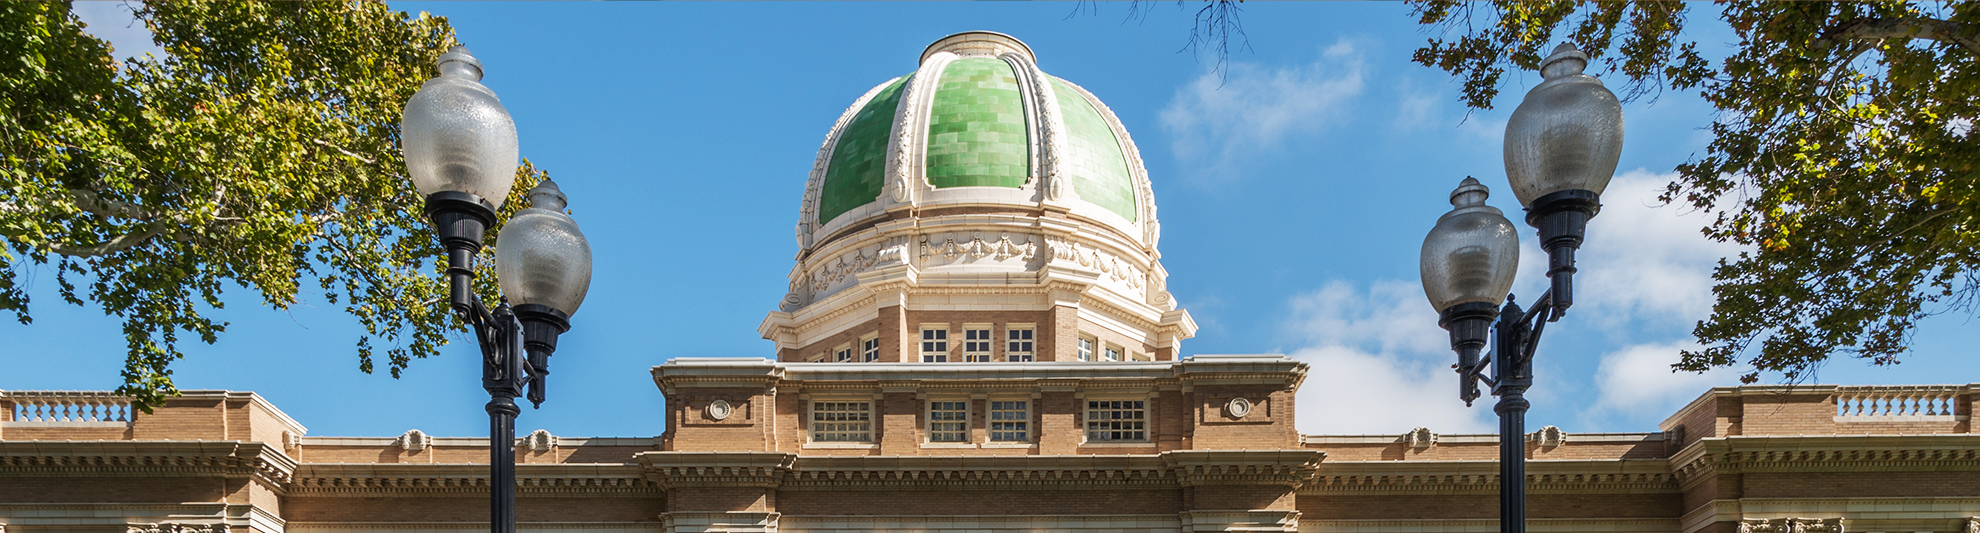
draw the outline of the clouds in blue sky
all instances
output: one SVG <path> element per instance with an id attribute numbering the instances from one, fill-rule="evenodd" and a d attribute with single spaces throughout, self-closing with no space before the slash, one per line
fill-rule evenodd
<path id="1" fill-rule="evenodd" d="M 1539 364 L 1549 380 L 1593 383 L 1569 409 L 1581 428 L 1651 431 L 1658 421 L 1711 386 L 1736 385 L 1735 371 L 1727 368 L 1704 374 L 1672 372 L 1670 366 L 1689 345 L 1689 326 L 1710 312 L 1713 265 L 1736 247 L 1708 240 L 1699 233 L 1703 215 L 1656 203 L 1657 193 L 1675 176 L 1638 171 L 1621 173 L 1604 194 L 1604 211 L 1589 225 L 1589 244 L 1578 258 L 1577 306 L 1543 341 Z M 1399 434 L 1419 425 L 1450 433 L 1493 431 L 1491 397 L 1481 399 L 1480 407 L 1467 409 L 1458 401 L 1447 334 L 1439 328 L 1417 280 L 1378 280 L 1365 285 L 1335 279 L 1319 290 L 1290 298 L 1288 329 L 1302 343 L 1290 353 L 1313 367 L 1299 397 L 1299 423 L 1306 432 Z M 1556 364 L 1552 359 L 1576 355 L 1556 338 L 1564 327 L 1587 330 L 1610 338 L 1637 341 L 1600 355 L 1593 367 Z M 1545 257 L 1529 228 L 1524 228 L 1518 293 L 1532 295 L 1544 290 Z"/>
<path id="2" fill-rule="evenodd" d="M 1278 67 L 1241 62 L 1230 63 L 1226 77 L 1210 69 L 1177 90 L 1175 96 L 1159 115 L 1163 129 L 1169 134 L 1174 157 L 1185 166 L 1186 176 L 1226 180 L 1236 174 L 1237 163 L 1245 157 L 1278 150 L 1289 135 L 1326 129 L 1350 114 L 1352 101 L 1364 92 L 1365 57 L 1351 40 L 1341 40 L 1321 50 L 1317 59 L 1308 64 Z"/>

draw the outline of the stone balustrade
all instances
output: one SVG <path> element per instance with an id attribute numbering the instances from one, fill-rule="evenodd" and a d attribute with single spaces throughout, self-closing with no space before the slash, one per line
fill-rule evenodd
<path id="1" fill-rule="evenodd" d="M 132 419 L 130 399 L 106 391 L 0 391 L 0 417 L 0 421 L 20 423 L 49 423 L 54 424 L 77 423 L 130 423 Z"/>
<path id="2" fill-rule="evenodd" d="M 1954 421 L 1959 397 L 1966 387 L 1953 385 L 1915 385 L 1911 386 L 1838 386 L 1835 393 L 1836 422 Z"/>

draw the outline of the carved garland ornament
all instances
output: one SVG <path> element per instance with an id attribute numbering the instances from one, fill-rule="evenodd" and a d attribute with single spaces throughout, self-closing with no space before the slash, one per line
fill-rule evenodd
<path id="1" fill-rule="evenodd" d="M 1418 427 L 1403 435 L 1403 441 L 1408 447 L 1419 450 L 1426 449 L 1432 446 L 1436 443 L 1438 436 L 1424 427 Z"/>
<path id="2" fill-rule="evenodd" d="M 1100 271 L 1105 277 L 1122 283 L 1131 288 L 1139 289 L 1144 286 L 1146 276 L 1134 265 L 1113 255 L 1090 247 L 1069 239 L 1048 237 L 1047 244 L 1051 250 L 1055 261 L 1067 261 Z"/>
<path id="3" fill-rule="evenodd" d="M 205 524 L 175 523 L 135 523 L 127 525 L 127 533 L 226 533 L 229 529 L 228 525 L 223 523 Z"/>
<path id="4" fill-rule="evenodd" d="M 1777 519 L 1742 519 L 1738 527 L 1738 533 L 1846 533 L 1842 518 L 1779 518 Z"/>
<path id="5" fill-rule="evenodd" d="M 1023 236 L 1023 242 L 1013 241 L 1009 234 L 1001 234 L 996 242 L 985 241 L 980 235 L 973 235 L 968 241 L 958 242 L 953 235 L 942 238 L 941 243 L 936 243 L 926 236 L 921 238 L 919 258 L 924 262 L 937 255 L 953 260 L 966 255 L 975 260 L 989 255 L 999 261 L 1018 256 L 1027 261 L 1034 257 L 1037 246 L 1029 236 Z"/>

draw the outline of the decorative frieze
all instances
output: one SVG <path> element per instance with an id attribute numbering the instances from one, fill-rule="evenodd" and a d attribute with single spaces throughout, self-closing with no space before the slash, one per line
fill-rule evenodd
<path id="1" fill-rule="evenodd" d="M 966 236 L 956 233 L 943 233 L 922 236 L 919 242 L 919 261 L 926 262 L 939 257 L 952 262 L 960 258 L 979 259 L 987 257 L 1000 261 L 1016 258 L 1025 261 L 1031 261 L 1040 245 L 1032 235 L 1018 234 L 1015 240 L 1010 233 L 1000 233 L 994 241 L 983 238 L 979 232 Z"/>
<path id="2" fill-rule="evenodd" d="M 184 523 L 168 522 L 166 523 L 132 523 L 127 525 L 127 533 L 227 533 L 230 527 L 224 523 Z"/>
<path id="3" fill-rule="evenodd" d="M 1738 533 L 1845 533 L 1843 518 L 1776 518 L 1774 519 L 1742 519 L 1738 525 Z"/>

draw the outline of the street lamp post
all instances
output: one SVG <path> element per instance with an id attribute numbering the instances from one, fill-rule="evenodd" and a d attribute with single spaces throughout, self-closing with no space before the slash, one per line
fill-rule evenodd
<path id="1" fill-rule="evenodd" d="M 1532 384 L 1532 356 L 1546 323 L 1560 320 L 1573 300 L 1574 253 L 1582 243 L 1587 222 L 1600 211 L 1600 195 L 1615 171 L 1624 134 L 1620 102 L 1598 79 L 1583 74 L 1589 56 L 1569 44 L 1561 44 L 1541 64 L 1544 81 L 1529 92 L 1508 122 L 1504 145 L 1504 161 L 1509 182 L 1525 209 L 1527 223 L 1535 228 L 1549 257 L 1550 288 L 1523 311 L 1509 294 L 1518 261 L 1517 231 L 1499 210 L 1485 205 L 1488 188 L 1468 176 L 1451 195 L 1452 208 L 1427 235 L 1420 255 L 1423 286 L 1458 356 L 1459 396 L 1468 406 L 1481 395 L 1476 384 L 1484 381 L 1500 399 L 1494 409 L 1500 418 L 1501 533 L 1525 533 L 1524 415 L 1529 405 L 1522 395 Z M 1489 339 L 1492 344 L 1490 354 L 1480 357 Z"/>
<path id="2" fill-rule="evenodd" d="M 465 47 L 456 46 L 438 58 L 439 76 L 428 81 L 404 106 L 401 125 L 402 147 L 412 182 L 425 199 L 425 210 L 442 246 L 448 251 L 449 304 L 462 321 L 470 325 L 483 357 L 483 388 L 490 394 L 491 520 L 492 533 L 515 533 L 514 420 L 520 411 L 513 399 L 525 394 L 537 407 L 543 402 L 549 357 L 555 352 L 557 336 L 569 329 L 569 316 L 579 308 L 588 290 L 591 271 L 590 247 L 574 221 L 563 212 L 567 199 L 554 183 L 547 179 L 529 192 L 531 206 L 512 217 L 497 237 L 495 259 L 503 301 L 491 310 L 472 289 L 475 257 L 482 248 L 485 230 L 496 222 L 496 210 L 512 188 L 518 164 L 517 135 L 513 121 L 493 92 L 481 84 L 482 66 Z"/>

